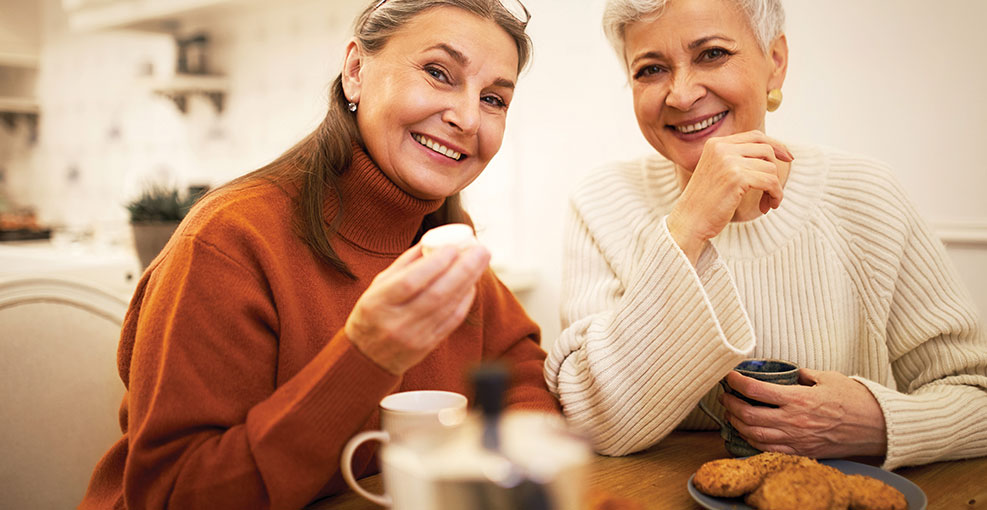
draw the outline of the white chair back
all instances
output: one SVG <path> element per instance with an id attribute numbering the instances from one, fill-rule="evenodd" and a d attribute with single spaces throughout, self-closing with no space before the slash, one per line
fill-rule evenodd
<path id="1" fill-rule="evenodd" d="M 124 390 L 116 369 L 116 352 L 127 303 L 123 298 L 81 282 L 64 278 L 19 276 L 0 278 L 0 440 L 0 508 L 21 509 L 74 509 L 81 501 L 96 463 L 121 434 L 117 417 Z"/>

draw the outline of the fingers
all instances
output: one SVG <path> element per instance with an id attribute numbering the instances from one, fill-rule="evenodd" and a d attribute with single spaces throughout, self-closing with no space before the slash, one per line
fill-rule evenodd
<path id="1" fill-rule="evenodd" d="M 813 386 L 818 383 L 824 372 L 806 368 L 799 368 L 799 375 L 798 384 L 805 386 Z"/>
<path id="2" fill-rule="evenodd" d="M 758 130 L 753 130 L 728 136 L 723 138 L 732 141 L 742 143 L 752 143 L 767 144 L 773 151 L 776 158 L 786 162 L 790 162 L 794 160 L 794 156 L 790 151 L 785 144 L 773 138 Z"/>
<path id="3" fill-rule="evenodd" d="M 727 411 L 724 416 L 743 438 L 754 446 L 764 450 L 761 446 L 783 444 L 792 442 L 794 438 L 784 430 L 770 425 L 756 425 L 744 420 Z"/>
<path id="4" fill-rule="evenodd" d="M 468 293 L 462 297 L 460 301 L 455 308 L 451 310 L 446 319 L 437 326 L 435 333 L 438 338 L 444 339 L 456 329 L 462 322 L 471 308 L 476 294 L 476 287 L 471 287 Z"/>
<path id="5" fill-rule="evenodd" d="M 807 444 L 816 438 L 806 441 L 804 436 L 807 431 L 803 427 L 795 426 L 790 422 L 792 418 L 785 409 L 751 405 L 732 395 L 725 394 L 720 397 L 725 409 L 724 417 L 746 441 L 759 450 L 806 454 Z"/>
<path id="6" fill-rule="evenodd" d="M 775 209 L 780 205 L 783 194 L 781 180 L 782 166 L 776 153 L 776 149 L 765 143 L 736 143 L 729 137 L 718 139 L 710 139 L 704 152 L 709 151 L 711 156 L 710 163 L 717 161 L 721 169 L 708 175 L 713 181 L 730 186 L 735 186 L 743 192 L 753 189 L 762 191 L 770 197 L 766 200 L 762 199 L 763 204 Z M 789 157 L 787 149 L 783 159 Z"/>
<path id="7" fill-rule="evenodd" d="M 460 252 L 455 248 L 443 248 L 423 258 L 419 247 L 412 248 L 384 272 L 378 275 L 357 302 L 346 323 L 345 330 L 350 339 L 362 352 L 392 373 L 399 374 L 420 361 L 461 324 L 475 299 L 475 284 L 489 265 L 490 253 L 481 246 L 475 246 Z"/>
<path id="8" fill-rule="evenodd" d="M 388 302 L 392 304 L 399 304 L 408 302 L 416 297 L 440 277 L 445 271 L 460 255 L 456 247 L 446 246 L 432 253 L 427 257 L 422 256 L 420 245 L 416 245 L 402 254 L 387 268 L 375 277 L 374 281 L 388 298 Z"/>
<path id="9" fill-rule="evenodd" d="M 451 292 L 458 297 L 466 292 L 466 285 L 473 285 L 490 263 L 490 253 L 483 246 L 473 246 L 462 252 L 452 246 L 444 246 L 425 257 L 421 255 L 421 247 L 417 245 L 405 252 L 375 278 L 388 297 L 388 302 L 392 304 L 409 304 L 421 300 L 424 293 L 428 299 L 439 299 Z"/>
<path id="10" fill-rule="evenodd" d="M 761 199 L 761 203 L 769 208 L 776 208 L 780 205 L 783 198 L 783 189 L 779 180 L 776 167 L 770 163 L 766 163 L 759 165 L 752 165 L 752 168 L 757 171 L 748 173 L 746 176 L 750 188 L 756 189 L 765 192 Z M 770 169 L 765 169 L 764 166 L 770 166 Z M 763 207 L 761 212 L 766 212 Z"/>
<path id="11" fill-rule="evenodd" d="M 420 313 L 434 313 L 438 306 L 454 310 L 461 301 L 474 287 L 477 281 L 489 265 L 490 255 L 486 248 L 478 245 L 463 251 L 444 272 L 439 275 L 417 294 L 406 302 L 407 306 Z"/>
<path id="12" fill-rule="evenodd" d="M 749 398 L 763 403 L 777 406 L 781 406 L 791 401 L 794 397 L 794 393 L 801 389 L 797 386 L 787 386 L 770 383 L 758 380 L 741 374 L 735 371 L 731 371 L 725 378 L 728 385 L 734 390 L 741 393 Z M 725 393 L 724 397 L 731 397 L 733 396 Z"/>

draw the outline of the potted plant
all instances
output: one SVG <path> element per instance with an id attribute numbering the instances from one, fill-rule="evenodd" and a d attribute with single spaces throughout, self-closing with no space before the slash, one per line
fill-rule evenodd
<path id="1" fill-rule="evenodd" d="M 142 268 L 145 269 L 167 243 L 181 221 L 188 212 L 198 195 L 182 193 L 176 188 L 157 184 L 147 188 L 136 198 L 125 205 L 129 212 L 135 246 Z"/>

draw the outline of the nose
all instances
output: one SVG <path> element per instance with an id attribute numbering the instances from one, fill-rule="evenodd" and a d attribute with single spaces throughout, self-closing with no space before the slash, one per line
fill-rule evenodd
<path id="1" fill-rule="evenodd" d="M 670 88 L 665 100 L 666 105 L 684 111 L 691 109 L 696 102 L 705 96 L 706 90 L 691 72 L 678 72 L 673 75 Z"/>
<path id="2" fill-rule="evenodd" d="M 464 91 L 452 97 L 451 100 L 442 113 L 442 120 L 450 125 L 467 134 L 475 134 L 479 128 L 480 118 L 480 108 L 479 93 L 473 93 Z"/>

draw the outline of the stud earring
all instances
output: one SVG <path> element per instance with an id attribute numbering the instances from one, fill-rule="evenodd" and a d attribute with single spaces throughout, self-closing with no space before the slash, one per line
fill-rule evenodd
<path id="1" fill-rule="evenodd" d="M 777 110 L 780 106 L 782 102 L 783 97 L 782 93 L 780 89 L 775 88 L 768 91 L 767 96 L 767 109 L 769 112 L 773 112 Z"/>
<path id="2" fill-rule="evenodd" d="M 357 111 L 358 107 L 357 103 L 355 103 L 351 101 L 350 103 L 349 101 L 347 107 L 350 112 L 354 112 L 355 113 Z"/>

